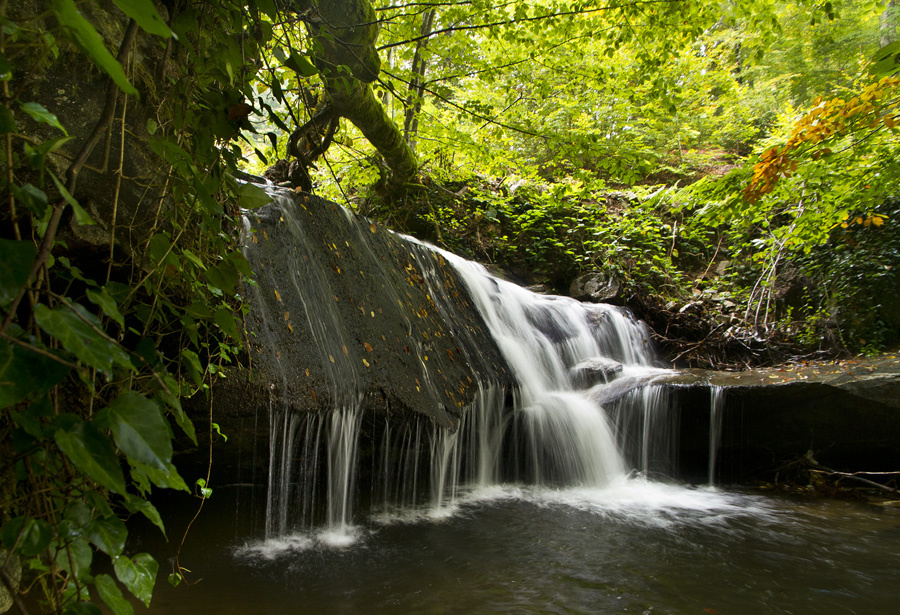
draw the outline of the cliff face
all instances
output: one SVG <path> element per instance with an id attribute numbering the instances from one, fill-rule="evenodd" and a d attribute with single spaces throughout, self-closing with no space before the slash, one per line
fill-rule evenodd
<path id="1" fill-rule="evenodd" d="M 844 471 L 884 471 L 893 469 L 900 456 L 900 362 L 894 354 L 879 358 L 733 373 L 693 371 L 681 373 L 669 383 L 680 410 L 679 433 L 680 466 L 683 474 L 696 477 L 705 475 L 708 460 L 711 386 L 721 387 L 722 403 L 717 475 L 722 482 L 742 482 L 772 479 L 811 451 L 820 464 Z"/>
<path id="2" fill-rule="evenodd" d="M 254 380 L 270 389 L 279 403 L 298 411 L 315 411 L 363 404 L 365 410 L 387 410 L 419 413 L 430 417 L 437 426 L 455 429 L 464 408 L 472 402 L 480 384 L 511 385 L 505 362 L 461 280 L 441 254 L 352 214 L 340 206 L 311 195 L 288 193 L 250 217 L 245 252 L 254 270 L 257 284 L 246 289 L 253 307 L 247 318 Z"/>

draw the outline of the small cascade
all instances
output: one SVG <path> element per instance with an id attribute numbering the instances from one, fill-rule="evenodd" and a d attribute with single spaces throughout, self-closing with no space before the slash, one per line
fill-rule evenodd
<path id="1" fill-rule="evenodd" d="M 617 443 L 627 466 L 636 470 L 644 477 L 660 477 L 671 476 L 676 462 L 678 413 L 669 398 L 668 391 L 665 387 L 651 384 L 637 385 L 640 381 L 631 380 L 631 389 L 614 401 L 605 405 L 616 427 Z M 620 381 L 613 381 L 618 387 L 628 383 L 628 376 L 622 376 Z M 642 375 L 645 379 L 649 375 L 643 371 Z"/>
<path id="2" fill-rule="evenodd" d="M 320 528 L 349 536 L 360 510 L 390 516 L 415 511 L 435 516 L 452 509 L 462 492 L 509 482 L 550 487 L 605 487 L 634 469 L 646 476 L 667 473 L 675 449 L 669 404 L 663 389 L 651 383 L 659 373 L 645 327 L 622 309 L 602 304 L 585 304 L 566 297 L 538 295 L 489 274 L 483 267 L 409 238 L 400 238 L 331 205 L 332 223 L 347 226 L 350 237 L 343 246 L 317 235 L 291 199 L 279 198 L 271 211 L 264 208 L 247 225 L 246 253 L 257 274 L 258 287 L 250 288 L 254 342 L 269 372 L 276 374 L 269 411 L 270 456 L 266 524 L 267 538 Z M 396 410 L 382 393 L 377 375 L 391 361 L 404 365 L 398 389 L 406 407 Z M 360 283 L 378 289 L 380 302 L 339 284 L 358 269 Z M 267 251 L 253 246 L 277 231 L 285 248 Z M 400 328 L 377 329 L 381 317 L 392 305 Z M 448 385 L 448 372 L 458 362 L 474 368 Z M 478 311 L 477 323 L 459 307 L 470 301 Z M 507 366 L 499 365 L 487 350 L 490 341 Z M 437 314 L 442 324 L 424 328 L 423 321 Z M 447 356 L 441 370 L 429 356 Z M 318 411 L 297 411 L 304 404 L 318 404 Z M 416 293 L 427 302 L 423 307 L 413 308 Z M 455 399 L 471 387 L 465 406 Z M 325 375 L 315 382 L 310 372 Z"/>
<path id="3" fill-rule="evenodd" d="M 724 393 L 724 387 L 711 384 L 710 389 L 709 451 L 708 470 L 708 486 L 715 486 L 715 475 L 716 459 L 720 443 L 723 412 L 725 396 Z"/>

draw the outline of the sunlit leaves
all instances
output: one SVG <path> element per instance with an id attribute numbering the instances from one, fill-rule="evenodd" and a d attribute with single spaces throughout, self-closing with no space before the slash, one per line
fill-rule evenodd
<path id="1" fill-rule="evenodd" d="M 832 150 L 825 148 L 814 151 L 813 146 L 840 138 L 848 133 L 877 130 L 883 127 L 892 131 L 896 125 L 894 117 L 898 112 L 900 78 L 887 76 L 867 84 L 851 99 L 836 98 L 826 101 L 820 101 L 795 123 L 790 137 L 784 145 L 773 147 L 764 152 L 753 168 L 753 178 L 744 190 L 744 198 L 752 203 L 772 191 L 779 180 L 796 171 L 798 162 L 804 158 L 818 159 Z"/>

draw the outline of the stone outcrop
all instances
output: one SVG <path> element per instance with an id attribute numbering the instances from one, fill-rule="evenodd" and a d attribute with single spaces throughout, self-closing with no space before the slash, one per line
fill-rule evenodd
<path id="1" fill-rule="evenodd" d="M 581 301 L 602 302 L 617 305 L 623 305 L 622 289 L 622 283 L 611 274 L 600 272 L 589 272 L 578 277 L 570 284 L 569 296 Z"/>
<path id="2" fill-rule="evenodd" d="M 511 389 L 513 385 L 507 365 L 461 279 L 441 253 L 349 212 L 341 206 L 309 194 L 286 192 L 273 203 L 248 215 L 245 254 L 255 270 L 255 283 L 242 289 L 252 308 L 245 318 L 250 351 L 242 368 L 219 382 L 213 393 L 216 420 L 229 438 L 215 446 L 214 473 L 227 482 L 256 483 L 268 469 L 270 409 L 295 413 L 312 413 L 359 405 L 365 413 L 379 413 L 394 421 L 417 415 L 428 417 L 434 426 L 456 429 L 466 408 L 473 402 L 481 384 Z M 199 472 L 205 462 L 205 451 L 186 462 Z M 198 406 L 192 414 L 203 417 L 209 410 Z"/>
<path id="3" fill-rule="evenodd" d="M 679 465 L 684 476 L 698 479 L 706 475 L 709 446 L 710 390 L 712 386 L 722 387 L 723 401 L 721 437 L 717 461 L 717 475 L 722 483 L 774 479 L 779 472 L 811 451 L 821 464 L 844 471 L 893 471 L 900 456 L 900 362 L 893 354 L 876 359 L 741 372 L 682 371 L 665 382 L 681 413 L 677 428 L 680 454 Z"/>

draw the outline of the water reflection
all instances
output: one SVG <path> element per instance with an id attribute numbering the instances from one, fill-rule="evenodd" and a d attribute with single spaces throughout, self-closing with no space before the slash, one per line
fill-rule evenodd
<path id="1" fill-rule="evenodd" d="M 893 613 L 900 595 L 900 514 L 894 510 L 847 502 L 792 499 L 629 480 L 601 489 L 550 489 L 498 486 L 464 495 L 454 513 L 431 519 L 423 512 L 406 517 L 378 518 L 339 537 L 309 533 L 265 542 L 221 541 L 221 531 L 230 521 L 223 505 L 220 526 L 209 516 L 203 533 L 192 534 L 183 561 L 206 580 L 194 587 L 173 589 L 159 584 L 150 613 L 535 613 Z"/>

